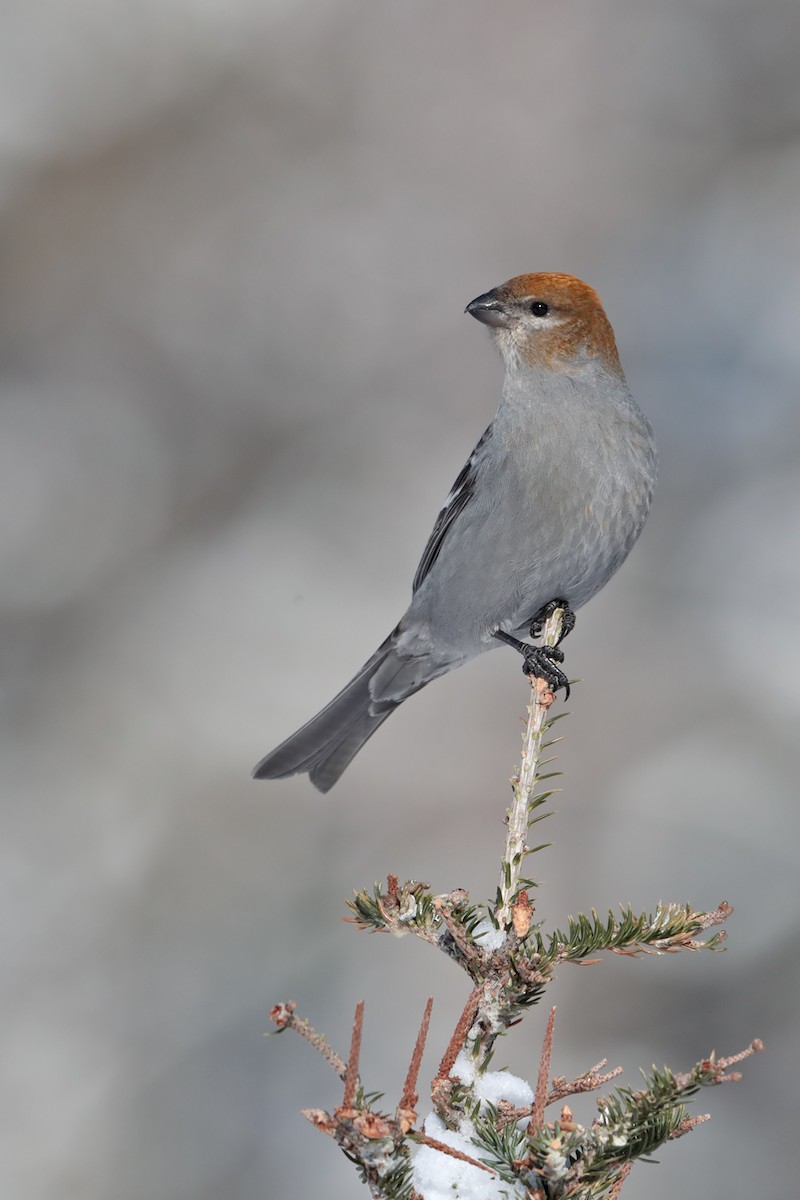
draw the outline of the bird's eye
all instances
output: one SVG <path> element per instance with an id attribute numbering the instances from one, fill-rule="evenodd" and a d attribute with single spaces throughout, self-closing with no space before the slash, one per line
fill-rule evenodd
<path id="1" fill-rule="evenodd" d="M 533 314 L 540 317 L 547 315 L 549 308 L 547 303 L 540 301 L 533 301 L 530 307 Z"/>

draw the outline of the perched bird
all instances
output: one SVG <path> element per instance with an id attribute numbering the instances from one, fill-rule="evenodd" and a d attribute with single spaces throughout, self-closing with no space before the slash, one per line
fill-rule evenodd
<path id="1" fill-rule="evenodd" d="M 564 607 L 564 634 L 574 625 L 573 611 L 590 599 L 623 563 L 640 533 L 650 506 L 657 472 L 657 456 L 650 425 L 630 395 L 619 360 L 613 331 L 594 289 L 566 274 L 534 273 L 514 278 L 469 302 L 465 311 L 489 327 L 506 366 L 499 409 L 455 482 L 438 517 L 414 577 L 411 604 L 395 628 L 348 685 L 321 712 L 264 758 L 253 771 L 255 778 L 281 778 L 305 771 L 319 791 L 328 792 L 369 737 L 403 701 L 433 680 L 504 641 L 524 653 L 524 671 L 547 679 L 553 688 L 568 686 L 561 669 L 562 651 L 524 644 L 522 637 L 538 637 L 550 605 Z"/>

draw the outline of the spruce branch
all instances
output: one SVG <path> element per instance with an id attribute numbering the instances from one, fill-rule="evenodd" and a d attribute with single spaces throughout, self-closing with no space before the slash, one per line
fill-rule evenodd
<path id="1" fill-rule="evenodd" d="M 432 1001 L 428 1000 L 395 1116 L 376 1110 L 377 1093 L 365 1093 L 358 1078 L 363 1022 L 363 1002 L 356 1007 L 347 1066 L 340 1073 L 345 1079 L 342 1104 L 331 1112 L 306 1108 L 302 1114 L 321 1131 L 333 1137 L 356 1168 L 375 1200 L 425 1200 L 415 1189 L 415 1169 L 410 1147 L 417 1146 L 497 1177 L 514 1188 L 513 1194 L 535 1200 L 611 1200 L 618 1195 L 634 1161 L 647 1158 L 666 1142 L 680 1138 L 707 1120 L 709 1114 L 689 1115 L 686 1106 L 702 1088 L 740 1079 L 740 1073 L 730 1069 L 764 1048 L 758 1039 L 733 1056 L 718 1057 L 713 1053 L 683 1074 L 653 1067 L 638 1090 L 623 1086 L 597 1099 L 597 1116 L 589 1128 L 576 1122 L 569 1107 L 563 1104 L 558 1119 L 546 1120 L 546 1109 L 566 1096 L 595 1089 L 619 1074 L 619 1068 L 601 1075 L 604 1059 L 569 1084 L 560 1076 L 548 1084 L 553 1047 L 555 1009 L 551 1010 L 540 1058 L 535 1096 L 529 1108 L 519 1109 L 500 1098 L 497 1104 L 487 1101 L 478 1081 L 489 1076 L 463 1056 L 464 1043 L 473 1024 L 477 996 L 473 993 L 459 1021 L 432 1088 L 435 1110 L 456 1138 L 455 1146 L 416 1126 L 416 1084 L 429 1024 Z M 305 1020 L 297 1017 L 292 1002 L 275 1006 L 271 1013 L 279 1029 L 294 1028 L 322 1053 L 327 1044 Z M 494 1075 L 494 1087 L 514 1078 L 501 1072 Z"/>
<path id="2" fill-rule="evenodd" d="M 494 903 L 473 904 L 463 887 L 436 895 L 427 883 L 388 876 L 385 889 L 379 885 L 353 893 L 348 920 L 362 931 L 414 935 L 445 953 L 470 977 L 471 989 L 430 1088 L 433 1111 L 422 1126 L 417 1125 L 418 1082 L 433 1002 L 428 1000 L 395 1113 L 378 1110 L 379 1093 L 365 1093 L 359 1075 L 364 1004 L 357 1005 L 346 1065 L 289 1002 L 275 1007 L 271 1014 L 279 1031 L 292 1028 L 318 1050 L 345 1082 L 342 1103 L 332 1111 L 305 1109 L 307 1120 L 336 1140 L 377 1200 L 425 1200 L 428 1195 L 452 1191 L 455 1197 L 470 1172 L 479 1180 L 465 1185 L 464 1196 L 506 1196 L 513 1200 L 617 1200 L 634 1161 L 649 1156 L 662 1145 L 685 1135 L 707 1119 L 707 1114 L 689 1115 L 687 1105 L 702 1088 L 738 1079 L 737 1064 L 762 1048 L 758 1041 L 731 1058 L 708 1057 L 683 1074 L 653 1068 L 638 1090 L 620 1086 L 597 1099 L 597 1116 L 588 1128 L 578 1123 L 565 1099 L 600 1089 L 619 1075 L 621 1068 L 605 1071 L 605 1058 L 572 1080 L 550 1075 L 554 1046 L 554 1008 L 550 1011 L 533 1089 L 521 1078 L 489 1069 L 497 1038 L 540 1001 L 561 964 L 589 965 L 606 953 L 635 957 L 723 949 L 724 925 L 734 910 L 725 901 L 706 913 L 685 904 L 659 903 L 652 911 L 637 913 L 628 905 L 601 917 L 596 909 L 567 918 L 566 927 L 547 932 L 536 918 L 531 894 L 537 883 L 522 876 L 524 857 L 540 848 L 526 845 L 529 828 L 550 813 L 541 809 L 554 790 L 538 790 L 557 773 L 542 770 L 553 762 L 541 756 L 560 738 L 548 738 L 553 694 L 542 680 L 533 679 L 519 773 L 514 776 L 500 881 Z M 543 642 L 552 646 L 559 640 L 561 610 L 547 620 Z M 561 1105 L 557 1118 L 547 1114 L 555 1104 Z"/>
<path id="3" fill-rule="evenodd" d="M 597 1101 L 598 1116 L 588 1129 L 576 1123 L 569 1107 L 563 1106 L 559 1119 L 545 1122 L 540 1100 L 542 1076 L 526 1130 L 522 1133 L 518 1121 L 526 1113 L 514 1112 L 515 1122 L 488 1105 L 474 1119 L 474 1143 L 484 1151 L 485 1160 L 504 1180 L 538 1190 L 543 1200 L 572 1196 L 585 1200 L 617 1194 L 627 1173 L 622 1170 L 636 1159 L 646 1158 L 666 1142 L 681 1137 L 705 1121 L 708 1115 L 688 1116 L 685 1105 L 703 1088 L 738 1079 L 738 1073 L 728 1073 L 730 1067 L 764 1048 L 757 1040 L 745 1050 L 729 1058 L 718 1059 L 712 1055 L 696 1064 L 688 1073 L 676 1074 L 665 1068 L 644 1075 L 644 1087 L 638 1090 L 622 1087 Z M 553 1025 L 549 1022 L 542 1062 L 549 1056 Z"/>
<path id="4" fill-rule="evenodd" d="M 580 914 L 576 918 L 570 917 L 566 933 L 556 929 L 547 940 L 538 936 L 536 952 L 542 963 L 578 962 L 588 960 L 589 956 L 601 951 L 609 951 L 630 956 L 648 953 L 654 954 L 721 949 L 726 935 L 723 930 L 702 941 L 695 936 L 723 923 L 735 911 L 724 900 L 712 913 L 695 912 L 689 905 L 659 904 L 653 913 L 635 914 L 630 907 L 621 907 L 621 918 L 610 911 L 605 922 L 593 908 L 590 917 Z"/>
<path id="5" fill-rule="evenodd" d="M 348 1159 L 356 1165 L 374 1200 L 420 1200 L 413 1187 L 410 1133 L 414 1133 L 416 1114 L 412 1109 L 417 1099 L 415 1092 L 416 1080 L 424 1048 L 432 1003 L 429 999 L 415 1045 L 402 1094 L 394 1116 L 377 1110 L 374 1106 L 381 1094 L 364 1092 L 359 1079 L 359 1064 L 363 1025 L 364 1004 L 360 1001 L 355 1011 L 348 1062 L 343 1068 L 344 1088 L 342 1103 L 330 1113 L 320 1109 L 302 1109 L 302 1115 L 319 1130 L 334 1138 Z M 295 1017 L 293 1005 L 277 1005 L 271 1013 L 279 1028 L 312 1029 L 308 1021 Z M 318 1049 L 328 1044 L 313 1029 L 313 1038 L 306 1038 Z"/>
<path id="6" fill-rule="evenodd" d="M 468 893 L 459 888 L 446 895 L 433 895 L 426 884 L 413 881 L 400 885 L 395 875 L 390 875 L 385 893 L 377 884 L 372 892 L 358 891 L 349 905 L 353 916 L 349 919 L 361 929 L 415 935 L 443 951 L 467 973 L 472 982 L 472 1022 L 458 1046 L 465 1045 L 480 1069 L 485 1069 L 496 1038 L 518 1020 L 522 1013 L 541 999 L 557 968 L 566 963 L 591 965 L 602 951 L 630 956 L 721 949 L 725 935 L 722 929 L 702 937 L 728 919 L 733 910 L 725 901 L 711 912 L 697 912 L 688 905 L 659 904 L 654 911 L 638 914 L 626 906 L 602 919 L 596 910 L 570 918 L 566 929 L 545 933 L 533 919 L 533 909 L 527 888 L 519 887 L 511 903 L 509 928 L 498 930 L 492 906 L 470 905 Z"/>

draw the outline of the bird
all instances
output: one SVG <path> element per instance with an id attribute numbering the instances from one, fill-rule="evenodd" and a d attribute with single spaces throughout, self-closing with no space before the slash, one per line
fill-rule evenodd
<path id="1" fill-rule="evenodd" d="M 540 271 L 517 276 L 471 300 L 464 311 L 488 327 L 506 368 L 499 407 L 449 492 L 424 549 L 413 580 L 411 603 L 393 630 L 353 678 L 328 705 L 257 764 L 253 778 L 278 779 L 304 772 L 323 794 L 332 787 L 361 748 L 401 703 L 432 681 L 504 642 L 523 654 L 523 670 L 569 692 L 561 648 L 526 644 L 524 637 L 540 638 L 545 618 L 559 606 L 562 610 L 562 639 L 575 623 L 574 611 L 591 599 L 621 566 L 642 531 L 652 500 L 659 463 L 651 425 L 631 396 L 622 369 L 612 328 L 594 288 L 571 275 Z"/>

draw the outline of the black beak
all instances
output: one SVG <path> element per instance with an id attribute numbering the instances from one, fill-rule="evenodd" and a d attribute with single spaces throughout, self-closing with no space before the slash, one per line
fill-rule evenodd
<path id="1" fill-rule="evenodd" d="M 498 298 L 496 291 L 489 291 L 471 301 L 467 306 L 465 311 L 481 322 L 492 327 L 505 327 L 508 323 L 508 316 L 504 306 Z"/>

